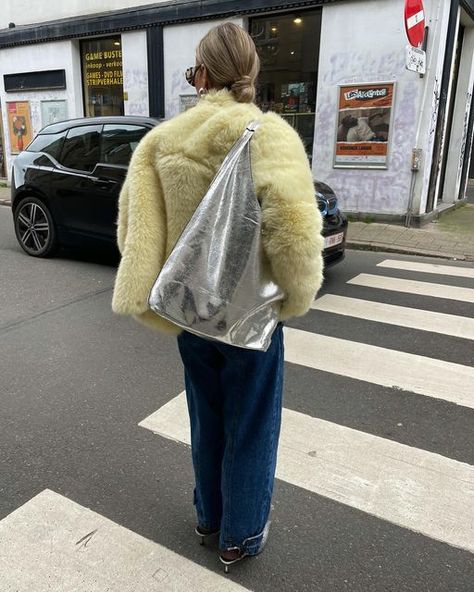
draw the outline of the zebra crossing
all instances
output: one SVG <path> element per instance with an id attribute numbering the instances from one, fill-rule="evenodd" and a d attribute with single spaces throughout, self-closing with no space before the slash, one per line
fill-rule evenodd
<path id="1" fill-rule="evenodd" d="M 474 466 L 297 412 L 284 408 L 277 471 L 277 478 L 460 548 L 474 552 Z M 285 361 L 295 364 L 380 385 L 446 401 L 469 408 L 474 408 L 474 367 L 319 334 L 289 327 L 285 327 Z M 330 294 L 317 298 L 312 309 L 463 338 L 471 349 L 474 336 L 474 319 Z M 360 274 L 347 283 L 385 290 L 405 291 L 411 293 L 471 302 L 474 289 L 368 274 Z M 190 445 L 189 425 L 184 392 L 138 424 L 159 435 Z M 473 269 L 385 259 L 377 267 L 459 277 L 474 278 Z"/>
<path id="2" fill-rule="evenodd" d="M 46 489 L 0 522 L 0 589 L 4 592 L 99 592 L 149 592 L 176 591 L 245 592 L 247 589 L 222 576 L 202 567 L 170 550 L 135 533 L 53 491 Z"/>
<path id="3" fill-rule="evenodd" d="M 356 381 L 363 385 L 384 387 L 381 397 L 394 398 L 404 395 L 404 401 L 422 400 L 425 405 L 447 405 L 462 411 L 474 409 L 474 367 L 470 364 L 448 361 L 431 349 L 421 354 L 363 342 L 355 335 L 325 335 L 310 316 L 323 314 L 338 322 L 352 321 L 375 324 L 380 334 L 391 329 L 414 332 L 428 342 L 431 335 L 460 340 L 466 352 L 474 352 L 474 318 L 446 311 L 445 302 L 461 303 L 464 313 L 474 301 L 474 268 L 391 258 L 377 263 L 374 269 L 350 275 L 345 283 L 350 292 L 325 291 L 316 299 L 305 323 L 291 323 L 285 330 L 286 361 L 292 368 L 330 375 L 339 380 Z M 370 517 L 474 554 L 474 466 L 440 452 L 413 446 L 369 432 L 361 426 L 351 427 L 318 416 L 318 409 L 296 410 L 289 399 L 284 408 L 276 478 L 289 486 L 358 511 Z M 225 577 L 217 565 L 211 569 L 125 527 L 55 491 L 53 483 L 0 521 L 0 592 L 105 592 L 145 592 L 161 591 L 190 592 L 258 590 L 250 585 L 240 585 L 238 576 Z M 189 446 L 189 426 L 184 393 L 176 390 L 164 404 L 137 422 L 137 429 L 160 438 Z M 406 295 L 411 305 L 401 305 L 396 295 Z M 345 589 L 323 585 L 313 590 Z"/>

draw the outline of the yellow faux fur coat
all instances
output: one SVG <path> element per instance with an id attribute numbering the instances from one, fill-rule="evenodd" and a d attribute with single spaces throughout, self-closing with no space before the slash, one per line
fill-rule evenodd
<path id="1" fill-rule="evenodd" d="M 164 332 L 177 334 L 181 330 L 149 310 L 148 297 L 152 286 L 165 261 L 208 188 L 225 156 L 250 121 L 258 119 L 261 123 L 251 141 L 252 172 L 256 191 L 262 206 L 262 240 L 275 280 L 287 294 L 281 312 L 281 320 L 307 312 L 322 282 L 322 221 L 315 199 L 312 175 L 302 143 L 296 132 L 280 117 L 272 112 L 264 114 L 253 104 L 236 102 L 229 91 L 212 91 L 198 102 L 197 106 L 158 126 L 146 135 L 134 152 L 119 201 L 118 244 L 122 257 L 116 278 L 112 306 L 115 313 L 132 316 L 141 323 Z"/>

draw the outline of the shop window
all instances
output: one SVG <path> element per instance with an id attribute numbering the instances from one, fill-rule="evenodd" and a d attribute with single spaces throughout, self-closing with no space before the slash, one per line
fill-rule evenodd
<path id="1" fill-rule="evenodd" d="M 121 37 L 112 37 L 81 41 L 81 54 L 85 113 L 88 117 L 97 116 L 124 115 L 122 58 Z"/>
<path id="2" fill-rule="evenodd" d="M 102 125 L 87 125 L 77 127 L 70 129 L 64 142 L 63 148 L 61 153 L 60 162 L 64 167 L 77 170 L 91 172 L 100 159 L 100 134 Z"/>
<path id="3" fill-rule="evenodd" d="M 276 111 L 290 123 L 300 134 L 310 160 L 313 148 L 318 65 L 321 24 L 321 9 L 294 14 L 253 18 L 250 22 L 250 32 L 255 42 L 261 63 L 261 70 L 257 87 L 257 103 L 263 111 Z"/>
<path id="4" fill-rule="evenodd" d="M 131 125 L 105 125 L 102 137 L 102 153 L 101 162 L 116 165 L 128 165 L 132 154 L 141 139 L 150 129 L 139 126 Z"/>

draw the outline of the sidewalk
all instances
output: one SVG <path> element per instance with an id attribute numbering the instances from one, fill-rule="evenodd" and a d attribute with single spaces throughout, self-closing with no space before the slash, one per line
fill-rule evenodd
<path id="1" fill-rule="evenodd" d="M 10 205 L 11 190 L 10 187 L 8 187 L 0 186 L 0 205 Z"/>
<path id="2" fill-rule="evenodd" d="M 381 251 L 397 253 L 413 254 L 469 261 L 474 261 L 474 204 L 470 203 L 445 215 L 440 219 L 420 229 L 387 224 L 356 222 L 350 222 L 347 239 L 347 247 L 352 249 Z M 10 187 L 0 187 L 0 205 L 10 205 Z"/>
<path id="3" fill-rule="evenodd" d="M 443 216 L 438 220 L 427 225 L 420 229 L 388 224 L 356 222 L 350 222 L 347 240 L 347 248 L 421 255 L 469 261 L 474 261 L 474 204 L 469 203 Z"/>

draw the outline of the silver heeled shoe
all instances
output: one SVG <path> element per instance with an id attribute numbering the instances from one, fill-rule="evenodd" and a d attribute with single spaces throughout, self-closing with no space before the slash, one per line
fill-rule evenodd
<path id="1" fill-rule="evenodd" d="M 200 538 L 200 543 L 201 545 L 205 545 L 206 541 L 210 540 L 211 539 L 220 533 L 220 529 L 218 530 L 211 531 L 206 529 L 201 528 L 198 524 L 194 531 L 196 535 Z"/>
<path id="2" fill-rule="evenodd" d="M 256 554 L 250 555 L 242 550 L 238 547 L 234 547 L 220 552 L 219 557 L 220 561 L 224 566 L 224 570 L 226 574 L 228 574 L 230 565 L 232 565 L 240 561 L 246 557 L 253 557 L 260 554 L 263 550 L 267 542 L 268 538 L 271 521 L 269 520 L 266 524 L 263 531 L 262 538 L 259 550 Z"/>

